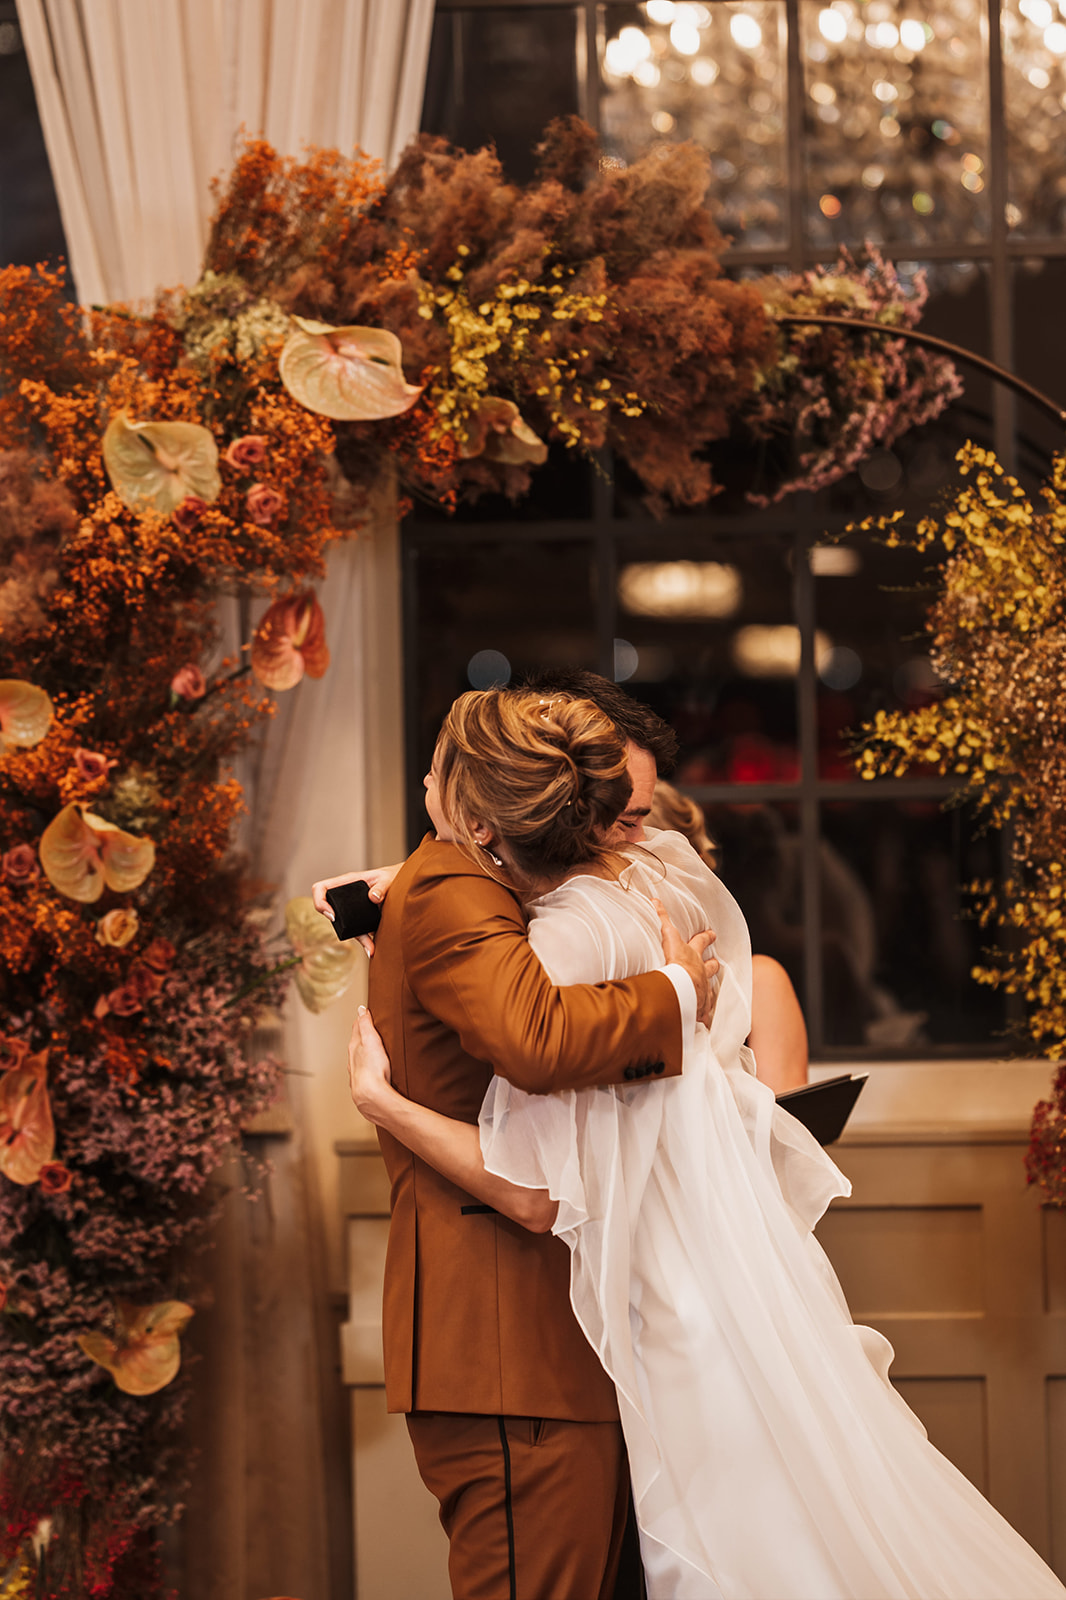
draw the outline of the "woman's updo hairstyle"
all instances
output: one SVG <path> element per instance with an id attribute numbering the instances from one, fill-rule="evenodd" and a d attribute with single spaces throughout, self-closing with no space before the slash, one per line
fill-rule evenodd
<path id="1" fill-rule="evenodd" d="M 527 690 L 490 690 L 463 694 L 446 715 L 436 748 L 435 765 L 440 803 L 458 844 L 476 859 L 485 860 L 471 831 L 478 823 L 488 826 L 518 874 L 527 882 L 559 876 L 610 853 L 604 837 L 629 802 L 631 791 L 624 740 L 608 717 L 588 700 L 549 697 Z"/>

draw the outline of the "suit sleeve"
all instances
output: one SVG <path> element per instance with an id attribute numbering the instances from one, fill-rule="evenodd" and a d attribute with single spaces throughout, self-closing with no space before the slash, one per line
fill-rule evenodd
<path id="1" fill-rule="evenodd" d="M 558 987 L 553 985 L 528 944 L 525 925 L 515 900 L 503 887 L 486 877 L 441 878 L 431 874 L 410 885 L 401 928 L 406 979 L 421 1007 L 457 1034 L 465 1051 L 520 1088 L 536 1094 L 680 1073 L 683 1047 L 681 1009 L 673 982 L 662 970 L 624 981 Z"/>

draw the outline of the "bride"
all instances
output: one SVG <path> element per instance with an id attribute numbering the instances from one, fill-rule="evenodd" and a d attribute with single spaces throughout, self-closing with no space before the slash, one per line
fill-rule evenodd
<path id="1" fill-rule="evenodd" d="M 662 914 L 686 937 L 710 925 L 718 931 L 719 993 L 710 1026 L 696 1025 L 679 1079 L 537 1096 L 494 1078 L 482 1108 L 479 1131 L 403 1099 L 390 1085 L 387 1057 L 366 1012 L 358 1018 L 349 1056 L 353 1096 L 363 1114 L 497 1209 L 554 1230 L 571 1248 L 571 1300 L 584 1332 L 617 1388 L 650 1600 L 1038 1600 L 1066 1594 L 1054 1574 L 926 1437 L 923 1428 L 887 1381 L 892 1349 L 875 1331 L 853 1325 L 834 1272 L 811 1231 L 831 1200 L 850 1187 L 829 1157 L 758 1081 L 744 1041 L 750 1029 L 751 955 L 746 925 L 737 904 L 681 836 L 666 831 L 619 853 L 588 826 L 579 867 L 562 878 L 546 875 L 512 819 L 544 807 L 529 750 L 547 745 L 566 761 L 575 712 L 588 704 L 517 691 L 462 695 L 445 721 L 426 786 L 428 810 L 438 832 L 523 892 L 531 945 L 555 984 L 630 977 L 660 964 Z M 488 703 L 503 694 L 512 702 L 510 748 Z M 548 826 L 581 828 L 569 801 Z"/>

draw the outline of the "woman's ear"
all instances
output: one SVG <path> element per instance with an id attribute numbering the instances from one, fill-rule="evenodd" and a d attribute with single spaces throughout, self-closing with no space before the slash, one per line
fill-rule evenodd
<path id="1" fill-rule="evenodd" d="M 471 835 L 477 845 L 485 847 L 493 843 L 494 837 L 491 829 L 487 824 L 480 822 L 471 822 Z"/>

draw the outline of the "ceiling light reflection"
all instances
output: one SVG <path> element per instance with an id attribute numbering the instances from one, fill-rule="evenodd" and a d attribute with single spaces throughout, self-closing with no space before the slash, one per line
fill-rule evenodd
<path id="1" fill-rule="evenodd" d="M 702 618 L 727 618 L 737 613 L 743 598 L 743 582 L 740 570 L 731 564 L 714 562 L 668 561 L 629 563 L 621 569 L 618 581 L 618 595 L 624 610 L 633 615 L 697 619 Z"/>
<path id="2" fill-rule="evenodd" d="M 799 672 L 801 649 L 800 630 L 792 624 L 772 625 L 752 624 L 739 629 L 733 637 L 731 654 L 737 670 L 745 676 L 766 678 L 795 677 Z M 833 650 L 832 642 L 825 633 L 818 631 L 814 638 L 815 669 L 821 672 Z"/>

